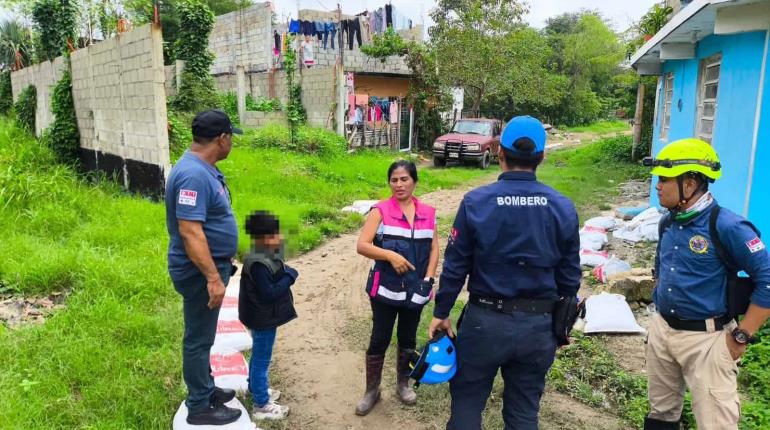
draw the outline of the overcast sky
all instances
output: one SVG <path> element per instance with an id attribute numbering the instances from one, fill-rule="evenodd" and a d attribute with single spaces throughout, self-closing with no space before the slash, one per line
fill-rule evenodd
<path id="1" fill-rule="evenodd" d="M 529 0 L 530 12 L 526 19 L 533 27 L 542 28 L 545 24 L 545 20 L 550 17 L 565 12 L 577 11 L 583 8 L 597 9 L 610 20 L 617 31 L 622 31 L 629 27 L 632 22 L 638 20 L 651 6 L 659 1 L 649 0 L 619 1 L 615 0 Z M 335 10 L 338 2 L 344 13 L 353 14 L 361 12 L 366 9 L 372 10 L 384 6 L 386 0 L 275 0 L 276 10 L 279 17 L 289 14 L 295 18 L 298 2 L 301 9 Z M 430 25 L 428 13 L 437 3 L 433 0 L 391 0 L 393 5 L 416 23 L 421 23 L 423 18 Z"/>
<path id="2" fill-rule="evenodd" d="M 629 1 L 607 0 L 529 0 L 530 12 L 526 19 L 532 26 L 539 28 L 543 27 L 547 18 L 565 12 L 575 11 L 585 8 L 597 9 L 610 20 L 617 31 L 625 30 L 633 21 L 637 20 L 654 4 L 659 2 L 654 0 L 639 0 Z M 335 10 L 338 2 L 344 13 L 353 14 L 368 9 L 372 10 L 384 6 L 386 0 L 275 0 L 276 10 L 279 17 L 289 15 L 296 17 L 297 6 L 304 9 Z M 424 19 L 427 26 L 431 23 L 428 16 L 429 11 L 435 6 L 435 0 L 392 0 L 393 5 L 417 24 L 422 23 Z M 8 16 L 7 12 L 0 9 L 0 21 Z"/>

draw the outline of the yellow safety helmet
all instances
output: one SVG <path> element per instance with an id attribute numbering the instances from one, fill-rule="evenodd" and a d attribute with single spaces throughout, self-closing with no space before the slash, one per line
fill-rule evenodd
<path id="1" fill-rule="evenodd" d="M 668 177 L 677 177 L 690 172 L 695 172 L 703 174 L 712 182 L 721 177 L 721 164 L 717 154 L 711 145 L 702 140 L 694 138 L 687 138 L 672 142 L 664 147 L 655 159 L 648 157 L 643 160 L 644 165 L 653 167 L 650 175 Z"/>

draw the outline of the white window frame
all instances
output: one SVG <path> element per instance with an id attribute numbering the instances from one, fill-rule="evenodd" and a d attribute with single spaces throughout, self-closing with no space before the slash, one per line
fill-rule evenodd
<path id="1" fill-rule="evenodd" d="M 661 126 L 660 140 L 667 140 L 670 127 L 671 115 L 673 104 L 673 92 L 674 76 L 672 72 L 665 74 L 663 80 L 663 88 L 662 92 L 663 98 L 663 108 Z"/>
<path id="2" fill-rule="evenodd" d="M 695 127 L 695 135 L 699 138 L 711 144 L 715 130 L 718 107 L 717 103 L 719 90 L 719 78 L 721 75 L 721 68 L 722 54 L 720 53 L 701 60 L 700 64 L 698 84 L 698 97 Z M 717 91 L 713 98 L 706 98 L 706 88 L 710 85 L 717 85 Z M 703 121 L 712 121 L 711 133 L 704 133 L 702 130 Z M 718 72 L 716 79 L 706 79 L 708 70 L 717 68 Z M 707 104 L 713 104 L 713 114 L 708 116 L 704 114 L 704 106 Z"/>

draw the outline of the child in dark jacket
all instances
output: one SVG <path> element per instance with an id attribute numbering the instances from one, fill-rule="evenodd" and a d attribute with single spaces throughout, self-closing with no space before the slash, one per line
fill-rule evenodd
<path id="1" fill-rule="evenodd" d="M 253 418 L 257 420 L 264 419 L 284 419 L 288 414 L 290 408 L 276 404 L 280 392 L 269 389 L 268 374 L 277 327 L 286 323 L 297 317 L 290 288 L 298 276 L 298 272 L 283 262 L 283 238 L 280 232 L 278 219 L 268 212 L 256 211 L 247 218 L 245 227 L 252 240 L 252 249 L 244 258 L 240 288 L 239 307 L 239 320 L 252 331 L 253 345 L 249 373 L 249 388 L 252 394 L 254 405 Z"/>

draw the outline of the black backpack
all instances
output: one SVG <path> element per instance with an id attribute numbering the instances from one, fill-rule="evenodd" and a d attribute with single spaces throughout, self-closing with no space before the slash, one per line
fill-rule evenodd
<path id="1" fill-rule="evenodd" d="M 738 272 L 742 270 L 725 248 L 720 239 L 716 225 L 721 208 L 718 204 L 711 209 L 709 221 L 709 235 L 714 247 L 716 254 L 726 269 L 727 273 L 727 317 L 735 318 L 746 313 L 750 303 L 750 299 L 755 287 L 753 280 L 749 278 L 738 276 Z M 662 218 L 659 227 L 659 244 L 666 229 L 673 223 L 672 216 L 669 214 Z M 751 224 L 752 229 L 760 236 L 760 232 Z"/>

